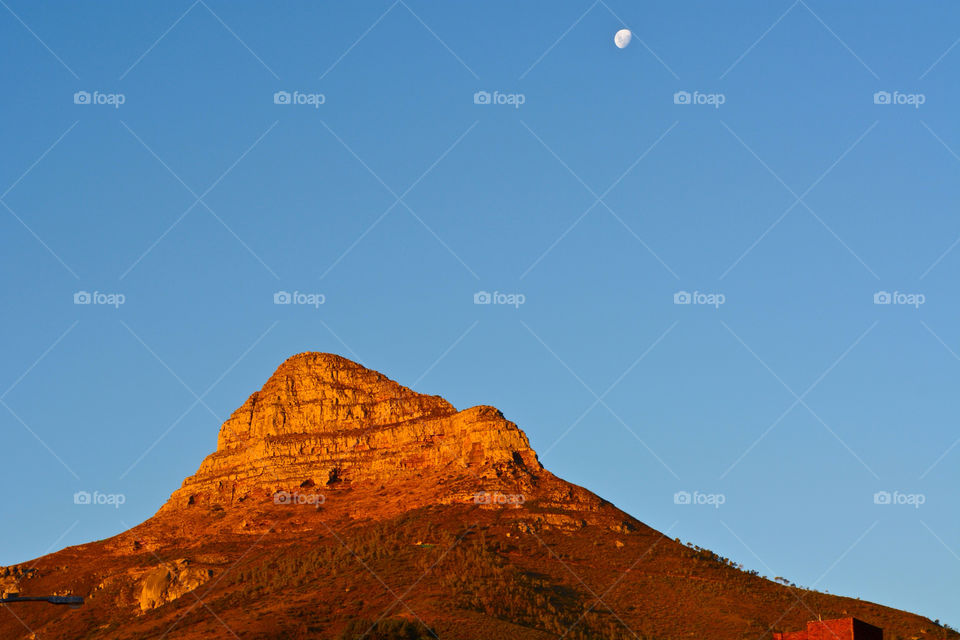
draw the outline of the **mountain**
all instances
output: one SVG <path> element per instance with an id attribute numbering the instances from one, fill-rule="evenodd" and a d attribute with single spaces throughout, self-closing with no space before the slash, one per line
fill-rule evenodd
<path id="1" fill-rule="evenodd" d="M 743 571 L 709 551 L 669 539 L 585 489 L 558 478 L 542 467 L 525 434 L 493 407 L 480 406 L 458 411 L 442 398 L 417 393 L 354 362 L 332 354 L 306 353 L 290 357 L 221 427 L 216 448 L 150 520 L 112 538 L 73 547 L 12 567 L 0 568 L 0 591 L 34 595 L 82 595 L 87 601 L 78 611 L 47 605 L 8 605 L 0 618 L 0 638 L 80 639 L 207 638 L 274 639 L 347 638 L 536 639 L 560 638 L 769 640 L 772 631 L 803 628 L 809 618 L 853 616 L 886 630 L 886 640 L 960 640 L 959 634 L 920 616 L 868 602 L 789 587 Z"/>

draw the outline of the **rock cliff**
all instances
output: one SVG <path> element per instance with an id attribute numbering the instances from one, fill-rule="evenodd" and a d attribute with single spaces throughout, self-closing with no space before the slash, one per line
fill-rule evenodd
<path id="1" fill-rule="evenodd" d="M 543 470 L 524 433 L 493 407 L 479 406 L 458 412 L 446 399 L 415 392 L 374 371 L 334 354 L 304 353 L 287 359 L 261 388 L 226 420 L 219 433 L 217 450 L 203 461 L 196 474 L 186 479 L 160 513 L 198 505 L 229 504 L 300 489 L 331 486 L 390 485 L 422 477 L 467 477 L 493 479 Z"/>

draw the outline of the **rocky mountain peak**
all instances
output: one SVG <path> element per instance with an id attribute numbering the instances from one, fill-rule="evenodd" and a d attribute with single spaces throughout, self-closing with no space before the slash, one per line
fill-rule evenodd
<path id="1" fill-rule="evenodd" d="M 286 359 L 264 385 L 225 421 L 219 433 L 217 450 L 204 460 L 196 474 L 187 478 L 162 511 L 184 508 L 197 504 L 230 504 L 303 487 L 328 486 L 337 482 L 350 486 L 395 484 L 421 476 L 490 478 L 518 472 L 534 473 L 542 469 L 524 433 L 493 407 L 478 406 L 460 412 L 442 397 L 417 393 L 370 369 L 336 354 L 308 352 Z"/>
<path id="2" fill-rule="evenodd" d="M 417 393 L 376 372 L 338 355 L 323 353 L 307 352 L 288 358 L 267 381 L 260 391 L 253 393 L 222 427 L 218 440 L 218 450 L 241 446 L 253 439 L 310 434 L 341 434 L 398 424 L 412 420 L 443 417 L 455 414 L 457 410 L 442 398 Z"/>

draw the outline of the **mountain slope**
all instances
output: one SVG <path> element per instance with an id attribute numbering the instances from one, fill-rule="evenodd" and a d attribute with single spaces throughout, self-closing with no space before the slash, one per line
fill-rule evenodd
<path id="1" fill-rule="evenodd" d="M 853 599 L 793 589 L 741 571 L 715 555 L 669 539 L 586 490 L 555 477 L 541 466 L 525 435 L 491 406 L 458 411 L 442 398 L 419 394 L 349 360 L 329 354 L 305 353 L 292 357 L 222 425 L 216 450 L 151 519 L 113 538 L 70 548 L 0 572 L 0 587 L 25 594 L 72 593 L 88 598 L 79 612 L 50 607 L 12 608 L 0 616 L 0 638 L 170 638 L 339 638 L 349 626 L 357 635 L 392 625 L 416 636 L 448 638 L 700 638 L 762 640 L 771 630 L 801 628 L 811 617 L 852 615 L 886 629 L 886 640 L 958 638 L 957 634 L 917 615 Z"/>

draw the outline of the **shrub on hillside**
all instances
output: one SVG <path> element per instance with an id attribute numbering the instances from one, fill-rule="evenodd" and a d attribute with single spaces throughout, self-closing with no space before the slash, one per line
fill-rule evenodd
<path id="1" fill-rule="evenodd" d="M 365 640 L 425 640 L 437 638 L 433 631 L 423 624 L 402 619 L 386 619 L 375 622 L 364 619 L 354 619 L 339 636 L 339 640 L 357 640 L 361 638 Z"/>

